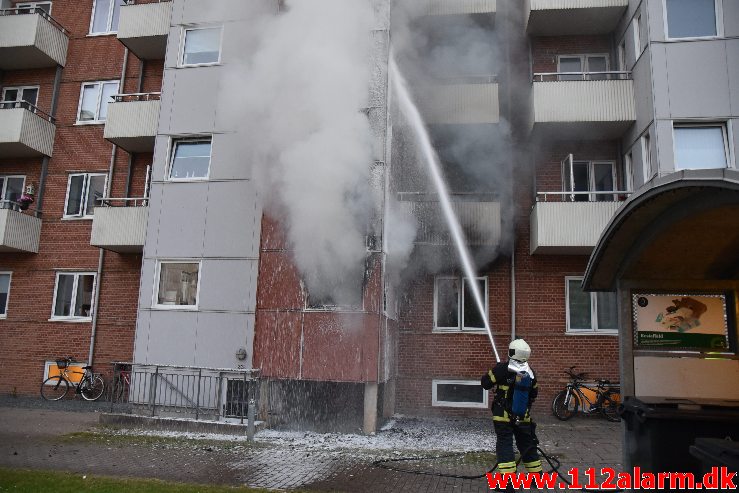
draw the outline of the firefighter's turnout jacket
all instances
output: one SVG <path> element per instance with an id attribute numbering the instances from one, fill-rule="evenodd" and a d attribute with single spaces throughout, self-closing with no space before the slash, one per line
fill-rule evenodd
<path id="1" fill-rule="evenodd" d="M 485 390 L 489 390 L 496 387 L 494 400 L 492 404 L 493 420 L 501 422 L 511 422 L 509 414 L 512 404 L 516 373 L 508 369 L 508 361 L 500 362 L 483 376 L 481 380 L 481 384 Z M 519 422 L 531 422 L 530 412 L 531 406 L 538 393 L 538 384 L 535 375 L 532 380 L 532 384 L 529 394 L 529 401 L 525 415 Z"/>

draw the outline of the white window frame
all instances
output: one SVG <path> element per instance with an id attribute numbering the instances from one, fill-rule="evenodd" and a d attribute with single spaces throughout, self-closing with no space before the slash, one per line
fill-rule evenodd
<path id="1" fill-rule="evenodd" d="M 703 39 L 715 39 L 724 37 L 723 22 L 723 7 L 722 9 L 723 1 L 721 0 L 714 0 L 714 10 L 716 25 L 716 35 L 681 37 L 670 37 L 669 34 L 667 0 L 662 0 L 663 23 L 664 29 L 665 40 L 670 41 L 700 40 Z"/>
<path id="2" fill-rule="evenodd" d="M 632 30 L 633 40 L 634 44 L 635 60 L 639 59 L 643 50 L 641 44 L 641 13 L 640 13 L 633 17 Z"/>
<path id="3" fill-rule="evenodd" d="M 634 190 L 633 162 L 633 155 L 631 151 L 624 155 L 624 182 L 625 190 L 630 192 Z"/>
<path id="4" fill-rule="evenodd" d="M 211 166 L 212 162 L 213 146 L 213 135 L 201 135 L 199 136 L 177 137 L 170 138 L 169 151 L 167 162 L 166 174 L 165 179 L 172 182 L 181 182 L 204 181 L 209 180 Z M 210 142 L 210 151 L 207 174 L 201 177 L 181 178 L 172 177 L 172 173 L 176 150 L 176 148 L 179 143 L 196 142 L 206 142 Z"/>
<path id="5" fill-rule="evenodd" d="M 23 9 L 27 8 L 29 9 L 38 8 L 42 5 L 48 5 L 49 11 L 48 9 L 48 14 L 51 15 L 52 6 L 53 2 L 51 1 L 37 1 L 33 2 L 24 2 L 15 4 L 14 8 L 19 9 Z"/>
<path id="6" fill-rule="evenodd" d="M 0 313 L 0 319 L 6 319 L 7 317 L 9 302 L 11 289 L 12 279 L 12 271 L 0 271 L 0 275 L 8 275 L 9 278 L 8 283 L 8 289 L 6 299 L 6 304 L 4 308 L 4 313 Z"/>
<path id="7" fill-rule="evenodd" d="M 591 72 L 589 66 L 589 58 L 593 57 L 600 57 L 605 58 L 606 64 L 605 71 L 609 71 L 611 66 L 610 57 L 608 53 L 579 53 L 577 54 L 567 54 L 557 55 L 557 72 L 561 72 L 560 67 L 560 62 L 561 58 L 579 58 L 580 60 L 582 71 L 585 75 Z M 583 80 L 587 80 L 584 78 L 587 76 L 583 76 Z"/>
<path id="8" fill-rule="evenodd" d="M 25 193 L 26 183 L 26 175 L 4 175 L 4 174 L 0 176 L 0 178 L 4 180 L 0 189 L 0 200 L 6 200 L 7 186 L 7 179 L 16 178 L 23 178 L 22 193 Z"/>
<path id="9" fill-rule="evenodd" d="M 107 30 L 105 31 L 94 32 L 93 30 L 95 15 L 95 11 L 97 7 L 97 2 L 106 0 L 92 0 L 92 9 L 90 21 L 89 25 L 88 36 L 104 36 L 118 33 L 117 32 L 117 26 L 116 30 L 112 30 L 112 21 L 114 14 L 115 4 L 122 0 L 108 0 L 111 8 L 110 8 L 106 24 Z"/>
<path id="10" fill-rule="evenodd" d="M 606 196 L 606 194 L 596 194 L 595 185 L 594 181 L 595 177 L 594 168 L 596 164 L 609 164 L 611 167 L 611 174 L 614 191 L 618 191 L 618 187 L 616 165 L 615 161 L 609 160 L 586 160 L 574 159 L 573 154 L 570 154 L 561 162 L 563 167 L 562 172 L 563 185 L 562 188 L 563 192 L 569 192 L 573 193 L 571 197 L 574 202 L 576 196 L 568 187 L 572 188 L 572 177 L 569 172 L 568 165 L 574 166 L 575 163 L 587 163 L 588 169 L 588 192 L 592 192 L 588 196 L 588 201 L 592 202 L 596 202 L 598 198 Z M 613 202 L 618 200 L 618 194 L 613 194 L 612 198 Z"/>
<path id="11" fill-rule="evenodd" d="M 221 65 L 223 45 L 223 37 L 224 25 L 205 25 L 207 26 L 187 27 L 182 27 L 180 35 L 180 47 L 178 55 L 178 67 L 184 68 L 197 67 L 203 67 L 217 65 Z M 218 60 L 214 62 L 188 64 L 184 62 L 185 50 L 185 44 L 187 33 L 188 31 L 203 30 L 205 29 L 220 29 L 218 53 Z"/>
<path id="12" fill-rule="evenodd" d="M 52 301 L 50 321 L 81 322 L 81 323 L 91 321 L 94 308 L 94 301 L 97 289 L 97 279 L 96 272 L 78 271 L 57 271 L 55 277 L 55 282 Z M 79 287 L 79 282 L 80 276 L 91 275 L 93 278 L 92 301 L 91 299 L 90 315 L 86 316 L 59 316 L 55 315 L 55 309 L 57 302 L 57 295 L 60 275 L 74 275 L 72 303 L 70 313 L 74 313 L 77 307 L 74 304 L 76 300 Z"/>
<path id="13" fill-rule="evenodd" d="M 464 326 L 464 304 L 465 300 L 464 291 L 464 281 L 470 279 L 463 276 L 458 276 L 440 275 L 434 277 L 434 295 L 433 302 L 434 306 L 433 321 L 433 332 L 452 332 L 457 333 L 461 332 L 470 333 L 487 333 L 485 328 L 472 327 L 468 328 Z M 437 281 L 443 279 L 451 279 L 460 281 L 460 291 L 458 295 L 458 302 L 457 311 L 458 323 L 457 327 L 439 327 L 436 325 L 437 321 L 438 303 L 438 285 Z M 476 281 L 484 281 L 485 285 L 485 289 L 483 295 L 485 306 L 485 313 L 489 321 L 489 302 L 488 298 L 489 286 L 488 276 L 479 276 L 472 279 Z"/>
<path id="14" fill-rule="evenodd" d="M 37 94 L 36 101 L 30 104 L 37 107 L 40 94 L 40 85 L 27 85 L 23 86 L 7 86 L 3 87 L 2 96 L 1 102 L 14 102 L 6 100 L 6 95 L 8 90 L 18 90 L 18 97 L 13 101 L 17 103 L 23 101 L 22 96 L 23 91 L 27 89 L 37 89 Z"/>
<path id="15" fill-rule="evenodd" d="M 570 335 L 618 335 L 618 330 L 602 329 L 598 329 L 597 298 L 596 293 L 592 292 L 588 293 L 590 297 L 590 309 L 591 329 L 586 330 L 578 329 L 571 329 L 570 306 L 569 300 L 570 286 L 570 281 L 578 281 L 582 282 L 583 276 L 565 276 L 565 294 L 566 316 L 566 327 L 565 334 Z"/>
<path id="16" fill-rule="evenodd" d="M 94 214 L 87 211 L 87 204 L 89 196 L 89 189 L 91 181 L 90 177 L 99 176 L 105 176 L 105 182 L 103 190 L 103 197 L 107 196 L 108 178 L 106 173 L 70 173 L 68 176 L 67 188 L 65 196 L 63 215 L 63 219 L 93 219 Z M 79 214 L 68 214 L 67 209 L 70 193 L 71 183 L 72 177 L 84 175 L 81 208 Z"/>
<path id="17" fill-rule="evenodd" d="M 628 71 L 627 65 L 626 44 L 626 38 L 622 39 L 617 48 L 618 67 L 620 71 Z"/>
<path id="18" fill-rule="evenodd" d="M 734 168 L 733 161 L 733 152 L 730 136 L 730 121 L 699 122 L 681 121 L 673 121 L 672 138 L 673 136 L 673 155 L 675 160 L 674 171 L 680 171 L 686 169 L 706 169 L 704 168 L 682 168 L 678 169 L 676 165 L 677 160 L 675 132 L 675 128 L 689 128 L 712 127 L 721 127 L 723 140 L 725 161 L 725 168 L 712 168 L 715 169 L 721 169 Z"/>
<path id="19" fill-rule="evenodd" d="M 651 140 L 650 133 L 646 132 L 641 136 L 640 140 L 642 155 L 642 159 L 644 178 L 644 183 L 646 183 L 654 177 L 657 173 L 653 162 L 653 158 L 651 150 Z"/>
<path id="20" fill-rule="evenodd" d="M 199 311 L 200 294 L 202 283 L 202 259 L 169 259 L 158 259 L 156 264 L 152 304 L 152 309 L 172 311 Z M 161 268 L 163 264 L 198 264 L 198 278 L 194 305 L 167 305 L 158 303 L 161 272 Z"/>
<path id="21" fill-rule="evenodd" d="M 479 380 L 442 380 L 432 379 L 432 407 L 472 408 L 487 409 L 489 406 L 489 392 L 481 387 Z M 438 400 L 438 391 L 437 389 L 439 384 L 443 385 L 447 384 L 456 385 L 466 385 L 475 386 L 483 390 L 483 403 L 473 402 L 464 402 L 442 401 Z"/>
<path id="22" fill-rule="evenodd" d="M 80 90 L 80 94 L 79 98 L 75 125 L 105 124 L 106 119 L 100 119 L 100 113 L 102 101 L 103 88 L 104 84 L 110 84 L 114 83 L 117 85 L 116 94 L 120 89 L 120 80 L 103 80 L 99 81 L 92 81 L 82 82 Z M 80 120 L 85 86 L 90 86 L 93 85 L 97 86 L 97 93 L 95 115 L 94 119 L 90 120 Z"/>

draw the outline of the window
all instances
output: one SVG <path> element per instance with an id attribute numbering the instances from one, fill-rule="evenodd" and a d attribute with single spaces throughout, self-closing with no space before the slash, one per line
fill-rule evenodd
<path id="1" fill-rule="evenodd" d="M 436 407 L 488 408 L 488 392 L 481 387 L 479 380 L 432 380 L 432 405 Z"/>
<path id="2" fill-rule="evenodd" d="M 21 195 L 23 194 L 25 182 L 25 176 L 0 176 L 0 200 L 4 201 L 17 202 Z M 4 207 L 7 202 L 3 202 Z"/>
<path id="3" fill-rule="evenodd" d="M 169 174 L 169 179 L 180 179 L 207 178 L 209 174 L 209 169 L 211 153 L 211 138 L 205 139 L 179 140 L 173 141 L 173 149 Z"/>
<path id="4" fill-rule="evenodd" d="M 567 192 L 610 192 L 615 191 L 616 178 L 615 163 L 608 161 L 574 161 L 571 153 L 562 163 L 563 189 Z M 587 194 L 583 193 L 574 193 L 569 196 L 571 201 L 608 201 L 617 200 L 615 195 L 600 193 Z"/>
<path id="5" fill-rule="evenodd" d="M 625 39 L 621 41 L 618 47 L 618 51 L 617 52 L 618 56 L 619 68 L 620 71 L 628 71 L 627 65 L 626 54 L 626 43 Z"/>
<path id="6" fill-rule="evenodd" d="M 20 103 L 24 101 L 36 106 L 38 97 L 39 87 L 37 86 L 20 86 L 16 87 L 4 87 L 2 94 L 2 104 L 0 104 L 0 108 L 5 109 L 24 107 Z"/>
<path id="7" fill-rule="evenodd" d="M 653 168 L 652 156 L 651 147 L 651 142 L 650 135 L 647 133 L 642 136 L 641 140 L 642 146 L 642 153 L 644 173 L 644 182 L 646 183 L 652 177 L 655 172 Z"/>
<path id="8" fill-rule="evenodd" d="M 435 330 L 485 330 L 485 324 L 471 291 L 468 278 L 450 277 L 436 277 L 435 282 Z M 487 277 L 475 278 L 485 304 L 485 310 L 487 314 Z"/>
<path id="9" fill-rule="evenodd" d="M 630 152 L 624 156 L 624 185 L 626 191 L 634 191 L 633 166 L 633 156 L 631 152 Z"/>
<path id="10" fill-rule="evenodd" d="M 581 289 L 582 277 L 566 277 L 567 321 L 566 332 L 571 333 L 616 333 L 618 329 L 618 322 L 617 299 L 615 293 L 606 292 L 588 293 Z"/>
<path id="11" fill-rule="evenodd" d="M 718 35 L 718 13 L 716 0 L 666 0 L 666 12 L 667 38 L 673 38 L 711 37 Z"/>
<path id="12" fill-rule="evenodd" d="M 88 320 L 91 318 L 93 295 L 95 287 L 95 273 L 89 273 L 59 272 L 56 276 L 56 282 L 54 292 L 54 298 L 52 319 L 77 319 Z"/>
<path id="13" fill-rule="evenodd" d="M 94 207 L 101 205 L 105 192 L 107 175 L 102 173 L 94 174 L 82 173 L 80 174 L 70 174 L 68 180 L 67 195 L 65 204 L 64 217 L 68 217 L 91 218 L 94 213 Z"/>
<path id="14" fill-rule="evenodd" d="M 183 50 L 181 60 L 181 66 L 192 65 L 215 64 L 220 62 L 220 50 L 222 27 L 206 28 L 185 29 L 184 36 Z"/>
<path id="15" fill-rule="evenodd" d="M 157 307 L 162 308 L 197 308 L 200 262 L 161 261 L 159 264 L 157 289 L 155 298 Z"/>
<path id="16" fill-rule="evenodd" d="M 120 7 L 125 3 L 124 0 L 94 0 L 93 7 L 92 18 L 90 28 L 90 34 L 105 34 L 112 33 L 117 31 L 120 11 Z"/>
<path id="17" fill-rule="evenodd" d="M 674 123 L 675 170 L 690 169 L 705 169 L 726 168 L 728 161 L 728 143 L 726 127 L 722 124 L 711 124 L 691 125 Z"/>
<path id="18" fill-rule="evenodd" d="M 7 308 L 8 302 L 11 277 L 12 273 L 10 272 L 0 272 L 0 319 L 6 318 L 7 314 Z"/>
<path id="19" fill-rule="evenodd" d="M 604 72 L 608 71 L 608 56 L 601 54 L 585 54 L 581 55 L 558 56 L 558 72 L 564 73 L 568 72 L 583 73 L 588 74 L 592 72 L 596 72 L 596 74 L 590 75 L 579 74 L 559 75 L 557 80 L 603 80 L 607 78 L 607 74 L 597 73 L 598 72 Z"/>
<path id="20" fill-rule="evenodd" d="M 641 15 L 634 16 L 633 25 L 634 51 L 635 51 L 635 60 L 638 60 L 640 56 L 642 51 L 641 42 L 641 35 L 640 31 L 641 27 Z"/>
<path id="21" fill-rule="evenodd" d="M 112 100 L 112 96 L 118 93 L 119 81 L 101 81 L 97 82 L 84 83 L 82 86 L 77 119 L 77 123 L 100 123 L 105 121 L 107 116 L 107 106 Z"/>
<path id="22" fill-rule="evenodd" d="M 46 14 L 50 14 L 51 10 L 52 2 L 48 1 L 44 1 L 40 2 L 28 2 L 16 3 L 15 8 L 20 10 L 21 13 L 29 13 L 33 12 L 33 9 L 39 9 L 43 10 Z"/>

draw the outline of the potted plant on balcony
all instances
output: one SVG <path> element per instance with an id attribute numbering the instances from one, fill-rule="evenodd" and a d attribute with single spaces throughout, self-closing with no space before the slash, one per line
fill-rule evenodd
<path id="1" fill-rule="evenodd" d="M 29 208 L 30 204 L 34 202 L 34 188 L 32 184 L 26 187 L 25 192 L 19 197 L 18 202 L 20 209 L 24 211 Z"/>

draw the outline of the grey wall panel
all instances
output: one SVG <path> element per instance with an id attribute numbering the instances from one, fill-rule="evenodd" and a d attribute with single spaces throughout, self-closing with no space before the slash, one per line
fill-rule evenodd
<path id="1" fill-rule="evenodd" d="M 153 294 L 155 289 L 155 285 L 157 281 L 155 278 L 156 272 L 156 260 L 152 258 L 143 258 L 140 280 L 139 301 L 139 310 L 146 310 L 151 308 L 153 304 Z"/>
<path id="2" fill-rule="evenodd" d="M 163 188 L 161 184 L 154 183 L 151 187 L 149 202 L 149 210 L 146 227 L 146 234 L 143 252 L 144 257 L 155 256 L 158 240 L 158 233 L 161 216 L 161 204 L 163 193 Z"/>
<path id="3" fill-rule="evenodd" d="M 220 65 L 203 67 L 178 69 L 175 76 L 174 85 L 169 94 L 173 101 L 169 126 L 163 133 L 181 134 L 204 133 L 212 133 L 215 128 L 215 120 L 218 80 L 222 73 Z"/>
<path id="4" fill-rule="evenodd" d="M 213 134 L 212 156 L 211 160 L 210 177 L 212 180 L 233 179 L 248 180 L 252 177 L 252 163 L 250 158 L 249 149 L 245 148 L 243 137 L 239 133 L 233 132 L 220 134 Z M 219 122 L 215 124 L 221 128 Z"/>
<path id="5" fill-rule="evenodd" d="M 635 98 L 636 124 L 634 125 L 635 137 L 642 133 L 645 128 L 652 122 L 654 115 L 652 89 L 651 64 L 651 54 L 648 50 L 638 61 L 634 68 L 633 73 Z"/>
<path id="6" fill-rule="evenodd" d="M 666 39 L 664 19 L 663 0 L 645 0 L 646 6 L 646 11 L 647 17 L 646 22 L 642 16 L 642 24 L 649 29 L 644 34 L 648 35 L 647 39 L 651 40 L 662 41 Z"/>
<path id="7" fill-rule="evenodd" d="M 729 97 L 729 82 L 726 64 L 726 50 L 724 41 L 706 41 L 700 42 L 672 43 L 666 46 L 667 67 L 669 80 L 670 114 L 671 118 L 713 117 L 727 114 Z"/>
<path id="8" fill-rule="evenodd" d="M 205 259 L 202 263 L 198 308 L 204 311 L 255 312 L 256 288 L 256 282 L 258 266 L 258 260 Z"/>
<path id="9" fill-rule="evenodd" d="M 666 45 L 656 43 L 651 45 L 650 52 L 650 62 L 654 68 L 653 72 L 653 97 L 654 111 L 657 117 L 669 117 L 670 113 L 670 102 L 669 83 L 667 70 L 666 49 Z M 646 101 L 645 97 L 639 102 Z"/>
<path id="10" fill-rule="evenodd" d="M 145 362 L 147 357 L 150 328 L 150 317 L 151 313 L 147 311 L 139 311 L 137 318 L 136 331 L 134 342 L 133 361 L 138 362 Z"/>
<path id="11" fill-rule="evenodd" d="M 182 30 L 181 26 L 177 25 L 177 21 L 174 20 L 174 14 L 177 10 L 176 5 L 181 2 L 174 2 L 172 25 L 169 30 L 169 33 L 167 39 L 167 47 L 165 55 L 165 64 L 164 62 L 165 69 L 175 67 L 177 66 L 180 54 Z M 165 71 L 165 78 L 166 76 L 166 69 Z"/>
<path id="12" fill-rule="evenodd" d="M 261 219 L 261 209 L 257 204 L 253 183 L 244 181 L 211 183 L 204 226 L 203 255 L 207 257 L 247 257 L 256 258 L 258 254 Z"/>
<path id="13" fill-rule="evenodd" d="M 726 60 L 729 79 L 728 81 L 730 90 L 730 107 L 731 115 L 739 115 L 739 39 L 726 40 Z"/>
<path id="14" fill-rule="evenodd" d="M 655 127 L 656 141 L 652 143 L 656 146 L 653 150 L 653 159 L 656 165 L 658 163 L 660 175 L 675 171 L 674 161 L 673 134 L 672 120 L 656 120 Z"/>
<path id="15" fill-rule="evenodd" d="M 152 181 L 161 181 L 166 179 L 167 165 L 170 141 L 169 137 L 165 135 L 157 135 L 155 138 L 155 145 L 153 158 Z"/>
<path id="16" fill-rule="evenodd" d="M 739 3 L 735 0 L 723 0 L 723 5 L 724 35 L 727 37 L 735 37 L 739 36 Z"/>
<path id="17" fill-rule="evenodd" d="M 215 367 L 225 367 L 236 368 L 240 365 L 250 368 L 252 361 L 252 347 L 254 327 L 254 314 L 204 313 L 200 313 L 198 319 L 197 332 L 194 339 L 195 347 L 194 361 L 196 366 Z M 243 361 L 236 359 L 236 353 L 241 347 L 247 350 L 247 359 Z"/>
<path id="18" fill-rule="evenodd" d="M 153 254 L 160 258 L 167 257 L 180 258 L 199 257 L 203 256 L 203 242 L 209 182 L 198 182 L 196 183 L 169 183 L 163 185 L 161 208 L 157 231 L 153 233 L 157 238 L 157 247 Z"/>
<path id="19" fill-rule="evenodd" d="M 136 361 L 140 363 L 192 366 L 196 364 L 195 352 L 196 329 L 198 322 L 199 312 L 164 310 L 150 311 L 151 326 L 149 332 L 148 345 L 146 355 L 146 361 Z"/>

